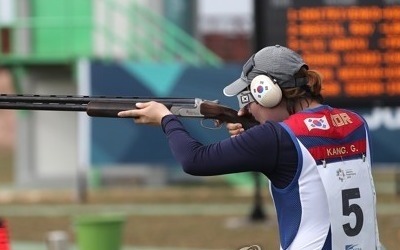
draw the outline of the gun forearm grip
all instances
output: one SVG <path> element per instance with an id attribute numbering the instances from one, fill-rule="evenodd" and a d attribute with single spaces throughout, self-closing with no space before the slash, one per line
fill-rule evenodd
<path id="1" fill-rule="evenodd" d="M 129 101 L 125 100 L 115 101 L 109 101 L 103 100 L 105 101 L 90 101 L 87 105 L 86 114 L 92 117 L 103 117 L 120 118 L 117 114 L 121 111 L 136 109 L 136 105 L 137 101 Z M 168 102 L 160 102 L 162 103 L 168 108 L 170 109 L 172 105 Z M 150 100 L 144 99 L 144 101 L 148 101 Z M 130 117 L 125 117 L 128 118 Z"/>
<path id="2" fill-rule="evenodd" d="M 118 102 L 96 101 L 92 101 L 87 104 L 87 108 L 86 112 L 89 116 L 94 117 L 111 117 L 118 118 L 118 113 L 121 111 L 127 110 L 136 109 L 135 104 L 135 102 Z"/>

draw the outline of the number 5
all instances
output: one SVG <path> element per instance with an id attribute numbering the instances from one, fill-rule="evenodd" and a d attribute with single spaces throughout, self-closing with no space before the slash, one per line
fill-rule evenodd
<path id="1" fill-rule="evenodd" d="M 363 224 L 363 214 L 362 210 L 360 206 L 356 204 L 350 204 L 348 200 L 353 199 L 360 198 L 360 195 L 359 188 L 355 188 L 351 189 L 348 189 L 342 190 L 342 206 L 343 214 L 344 216 L 348 216 L 352 213 L 354 213 L 356 217 L 356 223 L 353 229 L 349 223 L 344 224 L 343 227 L 345 234 L 350 237 L 355 236 L 359 234 L 362 228 Z"/>

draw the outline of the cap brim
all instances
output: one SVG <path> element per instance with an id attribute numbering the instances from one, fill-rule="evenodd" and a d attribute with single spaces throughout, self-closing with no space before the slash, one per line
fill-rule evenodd
<path id="1" fill-rule="evenodd" d="M 223 91 L 224 95 L 227 96 L 232 97 L 230 96 L 235 96 L 245 89 L 249 84 L 244 80 L 240 78 L 238 79 L 229 85 L 224 88 Z"/>

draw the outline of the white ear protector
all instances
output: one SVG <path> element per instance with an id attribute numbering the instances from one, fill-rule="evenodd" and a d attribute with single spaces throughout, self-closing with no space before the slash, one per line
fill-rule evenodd
<path id="1" fill-rule="evenodd" d="M 271 108 L 279 104 L 282 98 L 282 92 L 275 79 L 271 79 L 269 76 L 261 74 L 255 77 L 251 82 L 250 86 L 250 90 L 251 94 L 257 103 L 264 107 Z"/>

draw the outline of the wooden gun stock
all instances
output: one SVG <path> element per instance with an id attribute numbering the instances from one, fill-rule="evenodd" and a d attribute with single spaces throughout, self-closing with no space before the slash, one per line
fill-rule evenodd
<path id="1" fill-rule="evenodd" d="M 255 120 L 253 116 L 249 115 L 245 116 L 239 116 L 237 115 L 238 111 L 226 106 L 220 105 L 216 103 L 206 101 L 200 104 L 200 111 L 204 116 L 206 118 L 220 120 L 218 121 L 229 123 L 241 123 L 244 129 L 248 129 L 254 126 L 259 124 L 259 122 Z"/>

